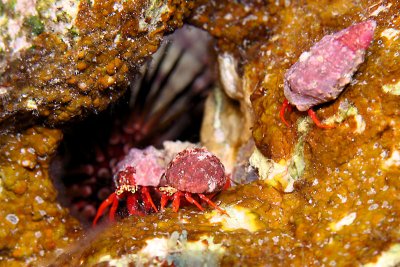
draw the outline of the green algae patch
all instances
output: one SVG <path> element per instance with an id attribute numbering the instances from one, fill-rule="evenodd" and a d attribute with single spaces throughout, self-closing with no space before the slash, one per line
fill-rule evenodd
<path id="1" fill-rule="evenodd" d="M 38 16 L 32 16 L 28 18 L 27 18 L 25 22 L 27 26 L 29 26 L 30 27 L 32 32 L 34 35 L 38 35 L 44 32 L 45 28 L 44 24 L 40 19 Z"/>

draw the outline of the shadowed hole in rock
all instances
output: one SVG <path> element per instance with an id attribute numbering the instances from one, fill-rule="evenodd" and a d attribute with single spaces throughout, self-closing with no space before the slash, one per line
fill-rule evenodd
<path id="1" fill-rule="evenodd" d="M 114 189 L 112 168 L 132 147 L 143 148 L 152 145 L 159 148 L 165 140 L 178 140 L 194 142 L 198 142 L 203 113 L 204 102 L 215 81 L 215 72 L 213 68 L 213 58 L 209 51 L 211 41 L 208 35 L 200 30 L 189 27 L 184 27 L 168 37 L 158 51 L 141 69 L 140 73 L 131 76 L 131 86 L 124 96 L 102 113 L 93 115 L 81 122 L 75 124 L 64 131 L 64 139 L 60 147 L 58 155 L 53 161 L 51 174 L 58 190 L 61 203 L 70 208 L 72 214 L 78 218 L 84 225 L 89 225 L 93 219 L 100 204 Z"/>

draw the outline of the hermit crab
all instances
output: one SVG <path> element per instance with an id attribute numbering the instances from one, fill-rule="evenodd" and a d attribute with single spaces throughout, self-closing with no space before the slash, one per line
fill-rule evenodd
<path id="1" fill-rule="evenodd" d="M 204 148 L 192 148 L 184 150 L 176 155 L 176 156 L 168 165 L 165 175 L 167 186 L 158 188 L 163 193 L 161 199 L 161 208 L 164 208 L 170 198 L 174 199 L 172 204 L 174 212 L 178 211 L 180 204 L 180 198 L 183 197 L 190 203 L 195 204 L 200 210 L 204 210 L 201 206 L 192 196 L 192 194 L 196 194 L 201 199 L 224 214 L 225 212 L 211 201 L 205 194 L 214 194 L 228 187 L 230 183 L 225 173 L 224 167 L 218 158 Z"/>
<path id="2" fill-rule="evenodd" d="M 286 98 L 284 101 L 280 111 L 280 118 L 288 127 L 289 125 L 284 116 L 286 109 L 291 109 L 292 104 L 300 111 L 308 111 L 309 115 L 318 127 L 323 128 L 333 128 L 333 125 L 325 125 L 320 122 L 312 108 L 314 106 L 336 99 L 350 81 L 353 75 L 364 60 L 366 51 L 372 41 L 376 25 L 375 20 L 367 20 L 351 26 L 336 33 L 325 36 L 310 49 L 310 51 L 302 53 L 298 61 L 286 72 L 284 80 L 284 94 Z"/>
<path id="3" fill-rule="evenodd" d="M 158 212 L 158 209 L 152 198 L 160 199 L 160 208 L 164 209 L 170 199 L 172 199 L 172 205 L 175 212 L 179 209 L 182 196 L 190 203 L 196 205 L 200 210 L 204 209 L 196 199 L 197 197 L 216 209 L 222 213 L 226 212 L 210 200 L 215 194 L 229 187 L 230 183 L 223 165 L 217 157 L 204 148 L 188 148 L 178 153 L 164 169 L 163 159 L 159 151 L 152 147 L 150 147 L 144 150 L 132 149 L 127 156 L 119 165 L 119 169 L 116 174 L 116 189 L 100 206 L 93 222 L 94 227 L 110 205 L 109 218 L 113 222 L 120 201 L 125 199 L 129 215 L 141 215 L 151 211 Z"/>

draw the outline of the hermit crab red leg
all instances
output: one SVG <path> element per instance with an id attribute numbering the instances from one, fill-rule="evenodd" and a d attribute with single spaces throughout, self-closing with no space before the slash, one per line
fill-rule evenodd
<path id="1" fill-rule="evenodd" d="M 334 125 L 324 124 L 319 120 L 315 112 L 311 109 L 311 108 L 307 110 L 307 112 L 310 117 L 316 125 L 316 126 L 320 128 L 327 129 L 335 128 L 335 126 Z M 285 97 L 285 99 L 281 107 L 279 115 L 284 124 L 288 127 L 290 127 L 289 123 L 287 122 L 285 118 L 285 113 L 287 109 L 290 113 L 292 110 L 292 106 L 288 101 Z"/>
<path id="2" fill-rule="evenodd" d="M 308 114 L 316 125 L 317 127 L 325 129 L 331 129 L 336 127 L 334 125 L 324 124 L 321 123 L 316 114 L 312 109 L 307 110 Z"/>
<path id="3" fill-rule="evenodd" d="M 119 203 L 118 197 L 117 195 L 113 202 L 110 209 L 109 216 L 110 221 L 115 221 L 115 214 L 117 210 Z"/>
<path id="4" fill-rule="evenodd" d="M 184 195 L 186 200 L 190 203 L 196 205 L 196 206 L 199 210 L 204 211 L 204 208 L 192 197 L 191 193 L 185 192 Z"/>
<path id="5" fill-rule="evenodd" d="M 139 196 L 136 194 L 132 194 L 128 196 L 126 202 L 127 200 L 127 207 L 129 215 L 137 215 L 141 216 L 145 214 L 139 209 Z"/>
<path id="6" fill-rule="evenodd" d="M 148 187 L 143 187 L 142 186 L 141 191 L 143 197 L 143 201 L 146 206 L 151 206 L 155 212 L 158 212 L 158 210 L 156 206 L 153 201 L 149 191 Z"/>
<path id="7" fill-rule="evenodd" d="M 203 194 L 198 194 L 199 197 L 208 204 L 219 211 L 220 213 L 228 215 L 227 212 L 218 206 L 207 197 Z"/>
<path id="8" fill-rule="evenodd" d="M 281 120 L 285 123 L 287 127 L 290 127 L 289 123 L 286 120 L 284 116 L 286 111 L 287 110 L 291 111 L 292 107 L 289 103 L 287 99 L 285 98 L 281 107 L 279 115 L 280 115 Z"/>
<path id="9" fill-rule="evenodd" d="M 165 210 L 164 209 L 166 206 L 170 198 L 170 196 L 167 196 L 169 195 L 163 193 L 161 197 L 160 206 L 161 206 L 161 210 Z"/>
<path id="10" fill-rule="evenodd" d="M 92 224 L 94 227 L 97 223 L 97 222 L 104 213 L 108 206 L 109 206 L 114 203 L 117 203 L 118 206 L 118 201 L 116 195 L 116 193 L 112 193 L 107 199 L 103 201 L 98 209 L 98 210 Z M 110 219 L 111 217 L 111 212 L 110 214 Z"/>
<path id="11" fill-rule="evenodd" d="M 179 210 L 180 203 L 180 199 L 182 195 L 182 192 L 176 192 L 173 196 L 173 204 L 172 202 L 173 211 L 176 212 Z"/>

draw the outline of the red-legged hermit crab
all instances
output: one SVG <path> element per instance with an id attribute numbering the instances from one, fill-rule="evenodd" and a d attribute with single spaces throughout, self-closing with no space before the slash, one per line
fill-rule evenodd
<path id="1" fill-rule="evenodd" d="M 114 182 L 116 185 L 116 190 L 107 199 L 103 201 L 98 210 L 93 223 L 94 226 L 109 206 L 111 205 L 109 214 L 109 218 L 113 221 L 120 201 L 126 199 L 127 207 L 129 215 L 140 215 L 144 214 L 143 210 L 147 212 L 153 209 L 156 213 L 158 210 L 151 197 L 155 187 L 160 186 L 165 164 L 162 153 L 153 147 L 149 147 L 143 150 L 132 148 L 122 161 L 118 163 L 115 169 Z"/>
<path id="2" fill-rule="evenodd" d="M 189 148 L 184 150 L 177 154 L 173 160 L 169 163 L 165 171 L 162 167 L 165 165 L 159 151 L 151 147 L 142 151 L 138 149 L 132 149 L 125 159 L 118 164 L 119 168 L 116 177 L 116 189 L 100 206 L 93 222 L 94 226 L 110 205 L 109 217 L 113 222 L 120 200 L 126 199 L 127 208 L 130 215 L 139 215 L 144 214 L 141 210 L 158 212 L 158 207 L 154 204 L 152 196 L 157 197 L 157 193 L 161 195 L 161 201 L 160 206 L 162 210 L 171 198 L 172 200 L 173 211 L 178 211 L 182 196 L 190 203 L 196 205 L 201 211 L 203 208 L 193 195 L 195 195 L 222 213 L 226 212 L 210 200 L 215 194 L 229 187 L 230 183 L 228 178 L 225 174 L 225 170 L 223 165 L 217 157 L 203 148 Z"/>
<path id="3" fill-rule="evenodd" d="M 284 117 L 286 109 L 291 109 L 292 104 L 300 111 L 308 111 L 309 115 L 318 127 L 323 128 L 332 128 L 332 125 L 324 125 L 318 119 L 315 113 L 311 108 L 316 105 L 336 99 L 343 89 L 351 80 L 351 78 L 360 65 L 364 60 L 366 50 L 372 41 L 376 25 L 375 20 L 368 20 L 349 27 L 336 33 L 325 36 L 310 49 L 310 51 L 302 53 L 298 61 L 286 72 L 284 82 L 284 93 L 286 98 L 284 101 L 280 111 L 280 117 L 285 124 L 289 127 L 289 124 Z"/>
<path id="4" fill-rule="evenodd" d="M 193 148 L 184 150 L 176 155 L 176 156 L 169 164 L 165 174 L 166 182 L 167 186 L 159 189 L 163 194 L 161 200 L 161 208 L 164 208 L 170 198 L 174 199 L 172 204 L 174 212 L 178 211 L 180 204 L 180 198 L 183 197 L 189 202 L 196 205 L 200 210 L 204 210 L 201 206 L 192 196 L 192 194 L 196 194 L 201 199 L 224 214 L 225 212 L 211 201 L 205 194 L 214 194 L 227 188 L 230 184 L 229 180 L 225 174 L 225 170 L 223 165 L 217 157 L 205 149 L 203 148 Z"/>

